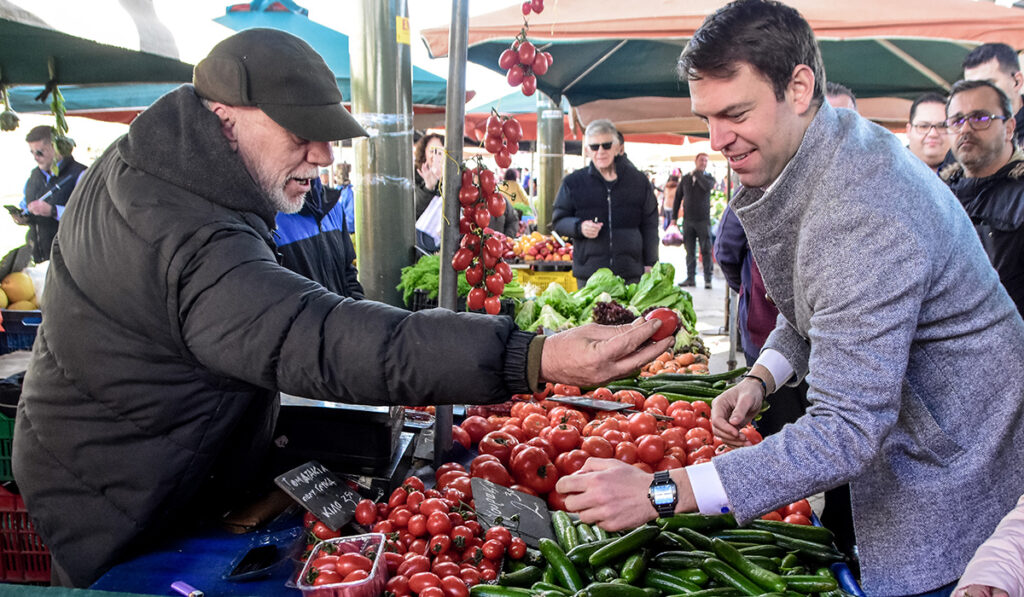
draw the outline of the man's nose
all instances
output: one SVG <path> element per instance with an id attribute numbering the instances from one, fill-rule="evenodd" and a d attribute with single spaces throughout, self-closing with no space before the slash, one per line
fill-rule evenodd
<path id="1" fill-rule="evenodd" d="M 308 161 L 322 167 L 330 166 L 333 162 L 333 148 L 329 142 L 310 142 L 307 154 Z"/>
<path id="2" fill-rule="evenodd" d="M 714 151 L 720 151 L 734 140 L 734 135 L 728 126 L 714 123 L 708 123 L 709 135 L 709 139 L 711 147 Z"/>

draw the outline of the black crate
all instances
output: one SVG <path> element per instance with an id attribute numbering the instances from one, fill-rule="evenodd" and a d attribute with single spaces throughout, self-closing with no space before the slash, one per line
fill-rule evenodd
<path id="1" fill-rule="evenodd" d="M 429 298 L 427 290 L 418 289 L 413 292 L 412 302 L 410 310 L 415 312 L 420 310 L 434 308 L 438 307 L 438 302 L 436 298 Z M 498 314 L 515 317 L 515 302 L 510 299 L 501 299 L 501 309 Z M 466 311 L 466 298 L 460 296 L 457 300 L 456 311 Z M 487 313 L 483 310 L 476 310 L 470 312 L 479 313 Z"/>
<path id="2" fill-rule="evenodd" d="M 19 350 L 30 350 L 34 342 L 37 330 L 42 320 L 41 310 L 12 310 L 4 309 L 0 311 L 3 318 L 2 324 L 5 331 L 0 333 L 0 355 Z"/>

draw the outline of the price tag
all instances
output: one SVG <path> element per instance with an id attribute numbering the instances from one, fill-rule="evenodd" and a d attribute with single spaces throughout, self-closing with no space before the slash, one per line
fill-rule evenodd
<path id="1" fill-rule="evenodd" d="M 479 521 L 487 527 L 502 525 L 509 529 L 513 536 L 520 536 L 530 547 L 537 547 L 541 538 L 555 539 L 549 513 L 546 503 L 539 498 L 495 484 L 480 478 L 472 478 L 471 483 L 474 501 Z"/>
<path id="2" fill-rule="evenodd" d="M 354 516 L 356 506 L 362 498 L 323 465 L 316 461 L 311 461 L 275 478 L 275 482 L 278 486 L 309 511 L 314 514 L 329 527 L 336 531 L 349 522 Z"/>

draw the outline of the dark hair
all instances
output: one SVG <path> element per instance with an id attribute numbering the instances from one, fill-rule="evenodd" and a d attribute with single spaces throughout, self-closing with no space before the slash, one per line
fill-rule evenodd
<path id="1" fill-rule="evenodd" d="M 443 146 L 444 142 L 444 138 L 442 135 L 434 133 L 430 133 L 422 136 L 414 145 L 414 170 L 418 172 L 420 168 L 426 160 L 426 148 L 432 139 L 438 139 Z"/>
<path id="2" fill-rule="evenodd" d="M 947 112 L 948 114 L 948 107 L 953 97 L 959 93 L 975 89 L 984 88 L 988 88 L 994 91 L 999 99 L 1002 115 L 1008 118 L 1013 116 L 1010 100 L 1003 90 L 988 80 L 962 80 L 955 83 L 950 91 L 949 97 L 946 102 Z"/>
<path id="3" fill-rule="evenodd" d="M 25 140 L 29 143 L 44 141 L 51 142 L 55 133 L 55 129 L 53 127 L 46 125 L 40 125 L 31 129 L 26 136 Z"/>
<path id="4" fill-rule="evenodd" d="M 699 152 L 695 157 L 695 161 L 701 156 L 703 156 L 707 158 L 709 158 L 709 156 L 707 153 L 703 152 Z"/>
<path id="5" fill-rule="evenodd" d="M 509 181 L 518 181 L 518 171 L 514 168 L 507 168 L 504 174 L 504 180 Z"/>
<path id="6" fill-rule="evenodd" d="M 1004 43 L 987 43 L 979 46 L 972 50 L 964 59 L 962 65 L 964 69 L 976 67 L 993 59 L 996 59 L 1001 69 L 1008 75 L 1012 75 L 1020 70 L 1017 54 L 1012 47 Z"/>
<path id="7" fill-rule="evenodd" d="M 773 0 L 736 0 L 719 9 L 708 17 L 686 45 L 678 61 L 678 74 L 690 80 L 699 80 L 704 77 L 727 78 L 734 75 L 740 63 L 748 64 L 771 83 L 777 100 L 783 100 L 794 69 L 801 64 L 810 67 L 815 77 L 813 99 L 819 106 L 824 99 L 825 73 L 821 54 L 810 26 L 796 10 Z"/>
<path id="8" fill-rule="evenodd" d="M 925 103 L 938 103 L 945 106 L 947 101 L 947 97 L 937 92 L 927 92 L 918 96 L 912 103 L 909 115 L 908 122 L 912 123 L 916 114 L 918 106 Z"/>
<path id="9" fill-rule="evenodd" d="M 826 88 L 825 95 L 834 97 L 844 95 L 850 98 L 853 103 L 855 110 L 856 108 L 856 97 L 852 91 L 847 87 L 839 83 L 829 81 L 826 84 Z"/>

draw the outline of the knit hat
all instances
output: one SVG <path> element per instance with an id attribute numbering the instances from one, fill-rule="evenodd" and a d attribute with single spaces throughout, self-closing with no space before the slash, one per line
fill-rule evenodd
<path id="1" fill-rule="evenodd" d="M 193 83 L 197 93 L 203 98 L 233 106 L 257 106 L 278 124 L 301 138 L 312 141 L 332 141 L 367 135 L 365 131 L 344 107 L 335 76 L 322 58 L 308 43 L 293 35 L 276 29 L 256 28 L 242 31 L 221 41 L 194 68 Z"/>

